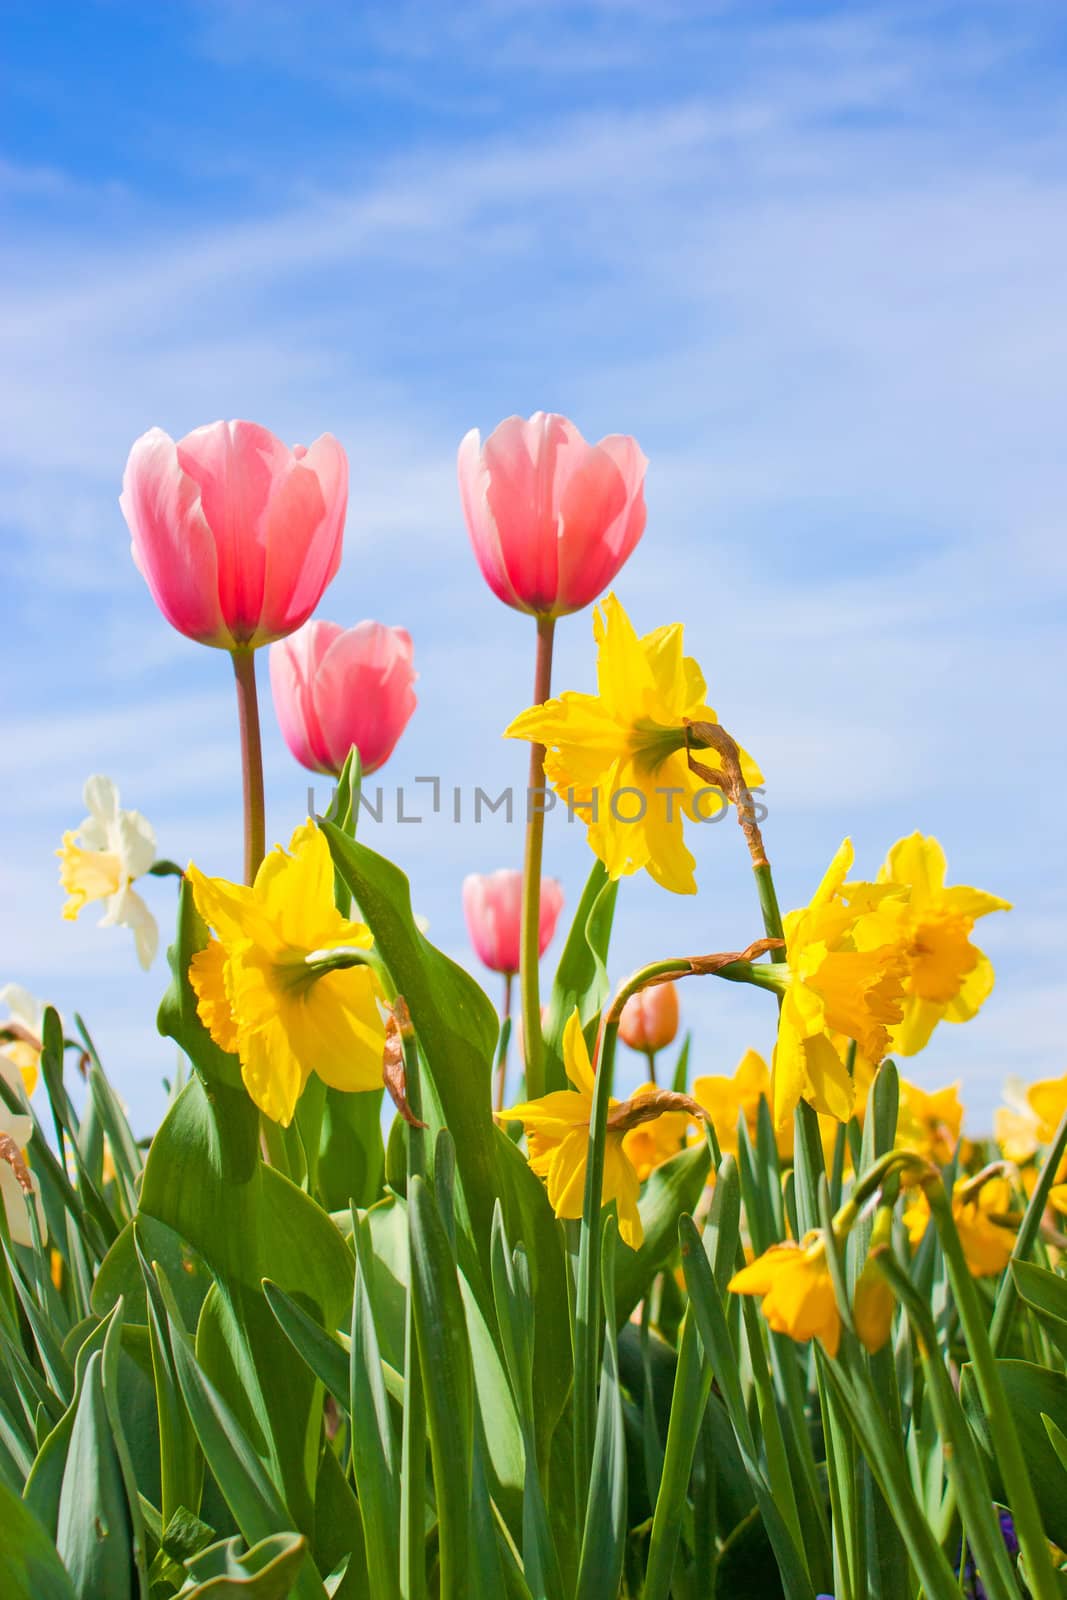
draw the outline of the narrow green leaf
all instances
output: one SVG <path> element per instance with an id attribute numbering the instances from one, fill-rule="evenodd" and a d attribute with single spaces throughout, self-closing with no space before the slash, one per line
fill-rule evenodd
<path id="1" fill-rule="evenodd" d="M 438 1514 L 441 1594 L 465 1595 L 470 1563 L 468 1544 L 473 1475 L 474 1394 L 470 1352 L 461 1295 L 447 1235 L 430 1191 L 417 1175 L 411 1179 L 408 1203 L 411 1235 L 415 1319 Z"/>
<path id="2" fill-rule="evenodd" d="M 626 1447 L 616 1338 L 610 1315 L 604 1318 L 604 1348 L 592 1466 L 592 1480 L 589 1486 L 576 1596 L 576 1600 L 617 1600 L 623 1569 L 627 1523 Z M 613 1307 L 617 1296 L 614 1280 L 616 1222 L 610 1214 L 605 1220 L 602 1253 L 602 1298 L 605 1309 Z"/>
<path id="3" fill-rule="evenodd" d="M 369 1238 L 353 1210 L 353 1234 L 358 1262 L 353 1295 L 349 1373 L 349 1410 L 352 1426 L 352 1463 L 362 1519 L 371 1593 L 375 1600 L 399 1600 L 399 1532 L 398 1463 L 374 1317 L 369 1279 L 373 1269 Z"/>

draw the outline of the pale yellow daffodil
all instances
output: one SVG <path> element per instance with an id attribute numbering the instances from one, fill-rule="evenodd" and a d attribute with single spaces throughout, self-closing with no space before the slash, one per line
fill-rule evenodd
<path id="1" fill-rule="evenodd" d="M 30 1247 L 34 1242 L 29 1206 L 34 1208 L 42 1242 L 47 1239 L 47 1224 L 38 1181 L 28 1164 L 26 1150 L 33 1135 L 33 1122 L 31 1116 L 13 1112 L 0 1100 L 0 1199 L 4 1207 L 9 1235 L 15 1244 Z"/>
<path id="2" fill-rule="evenodd" d="M 690 769 L 686 749 L 686 722 L 716 723 L 716 713 L 705 703 L 706 684 L 696 661 L 683 655 L 683 626 L 674 623 L 639 638 L 619 600 L 610 593 L 594 613 L 594 635 L 598 648 L 596 695 L 568 692 L 524 712 L 511 723 L 504 736 L 530 740 L 546 746 L 545 775 L 557 793 L 587 825 L 588 842 L 613 879 L 645 868 L 657 883 L 677 893 L 695 894 L 694 859 L 684 841 L 683 820 L 708 821 L 722 814 L 723 795 Z M 750 786 L 763 780 L 754 762 L 742 751 L 740 755 L 743 778 Z M 701 748 L 699 761 L 713 772 L 722 771 L 719 753 Z"/>
<path id="3" fill-rule="evenodd" d="M 17 1037 L 0 1041 L 0 1077 L 27 1096 L 33 1095 L 38 1079 L 45 1005 L 21 985 L 9 983 L 0 988 L 0 1002 L 8 1007 L 8 1019 L 0 1019 L 0 1030 L 4 1027 L 5 1021 L 18 1030 Z"/>
<path id="4" fill-rule="evenodd" d="M 158 929 L 153 914 L 131 884 L 149 871 L 156 858 L 155 831 L 140 812 L 119 808 L 119 792 L 111 780 L 100 775 L 88 778 L 84 788 L 84 799 L 88 813 L 77 829 L 65 832 L 60 850 L 60 884 L 69 896 L 63 908 L 64 919 L 74 920 L 86 904 L 100 899 L 106 908 L 99 926 L 125 925 L 133 931 L 138 962 L 146 969 L 152 964 L 158 945 Z"/>
<path id="5" fill-rule="evenodd" d="M 219 1047 L 240 1057 L 242 1079 L 254 1103 L 270 1118 L 286 1127 L 312 1071 L 329 1086 L 344 1091 L 367 1091 L 381 1087 L 385 1028 L 379 1004 L 381 983 L 368 965 L 330 966 L 330 958 L 372 949 L 373 939 L 366 926 L 344 919 L 335 907 L 333 863 L 325 837 L 310 820 L 293 832 L 288 853 L 278 845 L 266 856 L 251 887 L 207 877 L 191 864 L 187 871 L 198 912 L 216 936 L 192 960 L 189 977 L 198 998 L 198 1013 Z"/>

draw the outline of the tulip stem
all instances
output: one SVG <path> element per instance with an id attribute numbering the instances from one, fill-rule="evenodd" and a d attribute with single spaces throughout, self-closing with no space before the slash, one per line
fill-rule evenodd
<path id="1" fill-rule="evenodd" d="M 244 875 L 246 883 L 251 884 L 265 853 L 265 809 L 261 736 L 256 683 L 254 651 L 246 648 L 235 648 L 232 653 L 238 708 L 243 788 L 244 848 Z"/>
<path id="2" fill-rule="evenodd" d="M 526 1095 L 528 1099 L 540 1098 L 544 1092 L 543 1038 L 540 1009 L 539 974 L 540 944 L 540 898 L 545 807 L 544 780 L 545 746 L 533 743 L 530 752 L 525 850 L 523 875 L 520 956 L 521 1009 L 526 1070 Z M 538 616 L 533 704 L 541 705 L 550 697 L 555 617 Z"/>

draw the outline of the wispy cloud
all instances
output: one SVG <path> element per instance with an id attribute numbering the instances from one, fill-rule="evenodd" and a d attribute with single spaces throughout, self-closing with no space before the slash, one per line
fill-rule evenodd
<path id="1" fill-rule="evenodd" d="M 521 782 L 522 754 L 496 737 L 528 694 L 528 631 L 477 584 L 455 497 L 454 448 L 465 428 L 540 405 L 568 410 L 588 432 L 635 431 L 651 456 L 649 532 L 620 585 L 641 627 L 682 617 L 721 711 L 764 763 L 785 900 L 802 901 L 846 830 L 875 867 L 893 834 L 920 825 L 943 832 L 955 873 L 1016 897 L 1023 909 L 996 953 L 1002 982 L 981 1023 L 953 1031 L 918 1074 L 980 1062 L 979 1106 L 988 1108 L 997 1059 L 1018 1070 L 1054 1070 L 1054 1008 L 1039 971 L 1065 863 L 1052 795 L 1063 778 L 1056 687 L 1066 663 L 1061 626 L 1067 469 L 1062 446 L 1067 238 L 1061 108 L 1040 56 L 1059 23 L 1047 8 L 899 5 L 821 12 L 773 6 L 483 4 L 455 6 L 417 40 L 405 7 L 194 6 L 183 72 L 282 94 L 312 160 L 277 161 L 235 124 L 216 171 L 197 176 L 197 129 L 178 151 L 185 181 L 170 194 L 149 171 L 83 172 L 72 142 L 0 166 L 0 194 L 19 225 L 0 259 L 0 357 L 12 378 L 0 403 L 9 614 L 0 661 L 21 702 L 4 727 L 16 780 L 0 807 L 19 919 L 0 955 L 72 1005 L 83 960 L 143 1115 L 119 997 L 129 951 L 81 923 L 56 940 L 52 850 L 89 770 L 107 769 L 157 822 L 166 848 L 228 871 L 238 807 L 227 662 L 168 633 L 130 562 L 116 497 L 128 443 L 153 422 L 178 432 L 216 415 L 254 414 L 292 439 L 337 432 L 353 462 L 347 561 L 323 609 L 346 621 L 370 613 L 411 627 L 418 643 L 420 710 L 393 764 L 400 778 L 436 770 L 448 784 Z M 670 906 L 651 884 L 626 885 L 617 956 L 620 970 L 674 945 L 701 950 L 753 932 L 751 892 L 736 841 L 719 828 L 700 841 L 706 899 Z M 517 856 L 517 828 L 393 823 L 368 836 L 405 862 L 440 941 L 461 955 L 460 875 Z M 726 1067 L 765 1018 L 705 986 L 687 999 L 707 1051 Z M 306 785 L 283 751 L 266 713 L 277 834 L 299 817 Z M 587 619 L 562 628 L 557 683 L 585 687 L 592 671 Z M 553 819 L 549 847 L 574 904 L 586 862 L 580 832 Z M 359 74 L 377 76 L 363 148 L 342 102 Z M 162 109 L 157 139 L 177 141 Z"/>

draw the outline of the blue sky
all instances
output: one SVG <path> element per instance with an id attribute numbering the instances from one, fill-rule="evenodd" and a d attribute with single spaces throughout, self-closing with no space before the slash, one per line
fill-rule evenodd
<path id="1" fill-rule="evenodd" d="M 999 984 L 978 1021 L 940 1031 L 913 1071 L 927 1085 L 962 1077 L 974 1124 L 988 1122 L 1003 1075 L 1063 1072 L 1061 938 L 1066 872 L 1062 828 L 1067 352 L 1067 14 L 1056 4 L 700 4 L 649 0 L 352 4 L 288 0 L 30 5 L 13 0 L 0 70 L 0 469 L 5 588 L 0 974 L 85 1015 L 141 1133 L 154 1124 L 173 1053 L 153 1028 L 165 967 L 139 973 L 128 933 L 62 922 L 53 848 L 82 815 L 81 782 L 101 770 L 156 824 L 161 852 L 236 877 L 241 859 L 234 717 L 228 661 L 170 632 L 133 567 L 116 496 L 129 443 L 153 423 L 176 435 L 218 416 L 251 416 L 293 442 L 332 430 L 348 449 L 353 475 L 344 564 L 319 613 L 348 625 L 366 615 L 411 629 L 421 705 L 381 782 L 434 773 L 464 789 L 524 782 L 525 752 L 498 734 L 529 696 L 533 629 L 485 589 L 469 551 L 455 487 L 454 450 L 467 429 L 540 408 L 566 411 L 588 436 L 631 431 L 649 454 L 647 534 L 617 587 L 640 628 L 682 619 L 722 720 L 758 757 L 768 778 L 767 842 L 786 906 L 805 901 L 845 832 L 872 873 L 895 837 L 919 827 L 945 842 L 952 877 L 1008 896 L 1017 908 L 980 926 Z M 697 900 L 670 897 L 643 878 L 624 885 L 613 966 L 743 944 L 760 932 L 742 841 L 731 826 L 700 834 Z M 425 822 L 365 828 L 365 838 L 401 861 L 438 943 L 471 965 L 458 897 L 464 873 L 519 862 L 520 827 Z M 767 996 L 695 979 L 682 995 L 701 1071 L 730 1071 L 745 1046 L 771 1047 Z M 303 814 L 307 779 L 280 744 L 263 675 L 271 838 L 285 837 Z M 580 830 L 550 818 L 546 854 L 573 907 L 587 868 Z M 592 686 L 589 614 L 562 623 L 556 686 Z M 165 927 L 174 905 L 172 884 L 146 890 Z"/>

